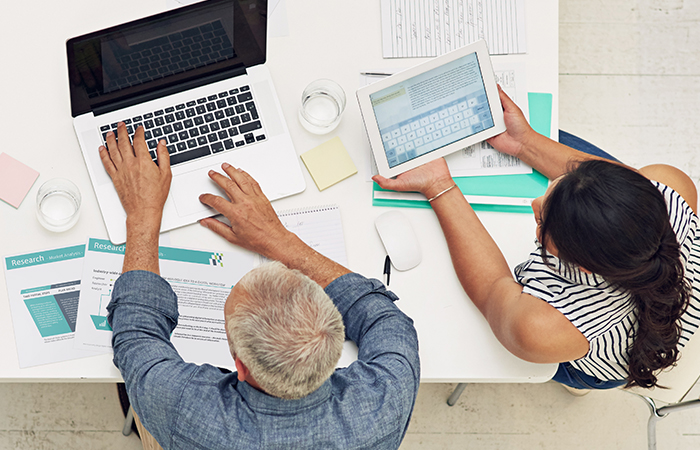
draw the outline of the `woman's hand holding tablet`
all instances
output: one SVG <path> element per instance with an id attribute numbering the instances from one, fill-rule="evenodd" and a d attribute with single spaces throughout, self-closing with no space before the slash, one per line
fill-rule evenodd
<path id="1" fill-rule="evenodd" d="M 418 166 L 487 139 L 505 131 L 503 113 L 487 47 L 485 41 L 481 40 L 359 89 L 356 93 L 380 176 L 392 177 Z"/>

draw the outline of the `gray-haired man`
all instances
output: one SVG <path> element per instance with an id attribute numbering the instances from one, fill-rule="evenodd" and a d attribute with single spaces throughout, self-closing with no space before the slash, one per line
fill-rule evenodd
<path id="1" fill-rule="evenodd" d="M 119 145 L 112 134 L 107 135 L 108 150 L 102 147 L 99 152 L 127 213 L 127 242 L 122 276 L 115 284 L 109 317 L 113 330 L 114 361 L 123 375 L 132 404 L 146 429 L 166 449 L 344 448 L 397 449 L 405 433 L 419 384 L 417 337 L 411 321 L 391 303 L 397 298 L 379 282 L 357 275 L 314 251 L 284 228 L 256 182 L 246 173 L 224 164 L 224 175 L 211 171 L 210 177 L 226 191 L 230 201 L 208 193 L 199 199 L 229 218 L 230 226 L 210 217 L 200 223 L 233 243 L 279 262 L 250 271 L 232 290 L 225 306 L 226 328 L 237 371 L 231 375 L 209 365 L 199 366 L 183 362 L 170 343 L 169 335 L 177 323 L 177 298 L 159 272 L 157 247 L 162 209 L 170 186 L 169 156 L 163 142 L 158 147 L 159 166 L 152 163 L 140 129 L 136 130 L 131 147 L 124 124 L 118 125 Z M 358 343 L 359 359 L 345 369 L 334 370 L 342 349 L 344 336 Z"/>

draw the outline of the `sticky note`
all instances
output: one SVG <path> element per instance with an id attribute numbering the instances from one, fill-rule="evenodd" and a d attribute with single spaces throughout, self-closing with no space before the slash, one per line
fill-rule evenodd
<path id="1" fill-rule="evenodd" d="M 332 139 L 314 148 L 301 155 L 301 158 L 306 166 L 319 190 L 321 191 L 357 173 L 357 169 L 338 136 Z"/>
<path id="2" fill-rule="evenodd" d="M 16 208 L 18 208 L 40 173 L 4 153 L 0 155 L 0 199 L 6 202 Z"/>

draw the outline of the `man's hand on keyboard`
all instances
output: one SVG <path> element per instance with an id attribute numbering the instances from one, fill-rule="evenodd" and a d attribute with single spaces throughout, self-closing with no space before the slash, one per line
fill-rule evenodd
<path id="1" fill-rule="evenodd" d="M 157 149 L 159 165 L 153 162 L 149 153 L 144 137 L 144 127 L 138 127 L 133 137 L 133 147 L 130 141 L 125 124 L 120 122 L 117 129 L 118 137 L 118 143 L 113 132 L 109 132 L 106 137 L 107 149 L 103 146 L 99 148 L 100 156 L 106 171 L 110 175 L 123 207 L 127 214 L 127 220 L 160 227 L 163 208 L 168 195 L 172 176 L 169 161 L 169 156 L 164 139 L 159 143 Z"/>

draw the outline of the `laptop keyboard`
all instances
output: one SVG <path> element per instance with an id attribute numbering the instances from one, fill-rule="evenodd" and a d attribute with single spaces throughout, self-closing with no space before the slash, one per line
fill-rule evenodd
<path id="1" fill-rule="evenodd" d="M 157 161 L 156 150 L 159 140 L 166 139 L 171 166 L 221 152 L 245 147 L 267 139 L 249 85 L 240 87 L 129 118 L 120 120 L 126 124 L 130 137 L 140 125 L 144 127 L 146 141 L 152 160 Z M 110 130 L 117 134 L 117 122 L 100 126 L 100 133 L 106 146 L 106 135 Z"/>

